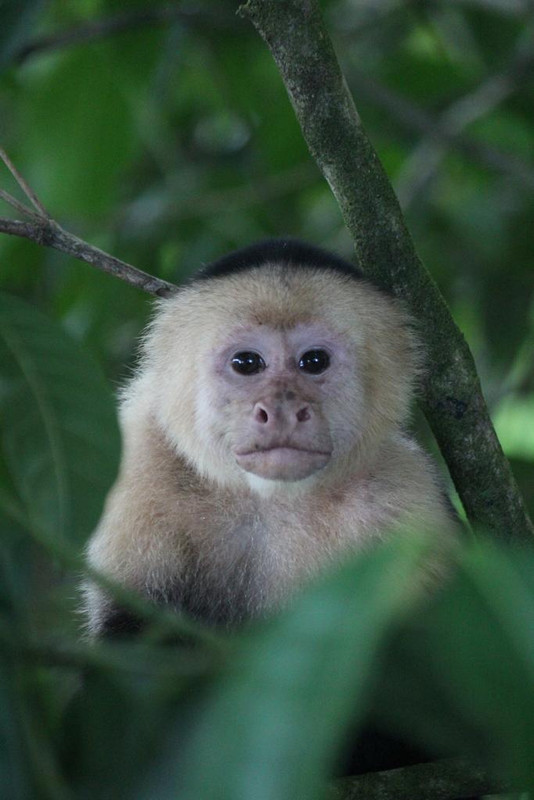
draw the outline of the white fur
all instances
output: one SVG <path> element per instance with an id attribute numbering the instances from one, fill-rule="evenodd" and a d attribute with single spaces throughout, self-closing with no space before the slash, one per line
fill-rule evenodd
<path id="1" fill-rule="evenodd" d="M 230 624 L 281 605 L 299 583 L 345 553 L 364 548 L 404 526 L 425 528 L 441 541 L 450 539 L 456 528 L 444 504 L 431 462 L 415 443 L 403 433 L 421 357 L 408 319 L 398 305 L 368 284 L 325 271 L 293 271 L 274 265 L 249 272 L 198 282 L 159 304 L 144 341 L 140 368 L 122 397 L 120 414 L 124 446 L 120 473 L 88 549 L 89 564 L 119 581 L 142 592 L 180 604 L 180 592 L 187 586 L 188 610 L 201 617 Z M 236 443 L 253 436 L 252 409 L 256 400 L 255 385 L 262 397 L 292 394 L 312 409 L 314 422 L 296 432 L 312 430 L 310 442 L 332 442 L 332 455 L 327 466 L 299 481 L 268 479 L 239 468 L 235 455 Z M 269 352 L 270 368 L 247 383 L 228 369 L 227 348 L 247 346 L 248 342 Z M 325 375 L 311 379 L 291 369 L 293 355 L 310 344 L 324 343 L 333 351 L 332 365 Z M 101 631 L 111 601 L 92 584 L 86 591 L 90 630 Z"/>

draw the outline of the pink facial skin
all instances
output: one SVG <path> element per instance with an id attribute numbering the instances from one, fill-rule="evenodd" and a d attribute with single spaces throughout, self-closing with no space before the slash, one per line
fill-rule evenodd
<path id="1" fill-rule="evenodd" d="M 214 366 L 223 394 L 231 398 L 232 412 L 228 418 L 240 420 L 231 433 L 233 453 L 238 465 L 245 471 L 269 480 L 290 481 L 301 480 L 324 468 L 330 461 L 334 445 L 324 409 L 334 386 L 338 383 L 340 374 L 347 369 L 349 358 L 346 350 L 335 334 L 318 325 L 302 323 L 286 331 L 267 326 L 242 327 L 233 332 L 216 355 Z M 247 359 L 252 363 L 250 373 L 243 373 L 234 367 Z M 219 410 L 224 416 L 225 404 L 224 398 Z"/>

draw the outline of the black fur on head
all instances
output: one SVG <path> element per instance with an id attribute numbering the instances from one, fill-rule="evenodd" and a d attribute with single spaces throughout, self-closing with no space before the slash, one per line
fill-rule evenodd
<path id="1" fill-rule="evenodd" d="M 225 276 L 260 267 L 268 263 L 274 263 L 290 266 L 294 268 L 331 270 L 356 279 L 364 278 L 362 271 L 356 266 L 336 255 L 313 245 L 291 238 L 278 238 L 264 240 L 228 254 L 200 269 L 191 279 L 195 281 Z"/>

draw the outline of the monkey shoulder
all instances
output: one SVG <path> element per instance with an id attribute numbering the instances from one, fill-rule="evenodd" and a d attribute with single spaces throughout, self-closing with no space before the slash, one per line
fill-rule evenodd
<path id="1" fill-rule="evenodd" d="M 319 500 L 316 512 L 318 517 L 327 516 L 330 536 L 335 535 L 349 546 L 366 546 L 384 538 L 392 531 L 403 527 L 432 529 L 439 535 L 448 535 L 455 529 L 456 523 L 452 515 L 434 463 L 430 457 L 410 436 L 396 432 L 384 441 L 372 460 L 361 471 L 348 475 Z"/>

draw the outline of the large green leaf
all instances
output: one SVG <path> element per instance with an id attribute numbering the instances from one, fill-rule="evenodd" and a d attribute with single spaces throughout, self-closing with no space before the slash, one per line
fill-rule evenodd
<path id="1" fill-rule="evenodd" d="M 34 187 L 46 196 L 46 203 L 58 217 L 81 212 L 86 215 L 107 213 L 117 187 L 117 181 L 132 154 L 133 147 L 132 138 L 127 135 L 129 122 L 127 105 L 124 99 L 111 62 L 107 58 L 109 49 L 104 45 L 69 50 L 56 55 L 46 76 L 37 74 L 28 83 L 18 111 L 25 134 L 18 147 L 18 160 Z"/>
<path id="2" fill-rule="evenodd" d="M 332 765 L 347 728 L 366 711 L 371 668 L 393 621 L 400 617 L 413 596 L 415 575 L 420 566 L 420 547 L 406 541 L 378 551 L 343 568 L 306 591 L 290 609 L 266 627 L 245 638 L 240 651 L 232 656 L 232 665 L 208 699 L 184 749 L 172 740 L 142 797 L 190 800 L 278 800 L 321 797 L 325 778 Z"/>
<path id="3" fill-rule="evenodd" d="M 119 451 L 119 437 L 113 401 L 105 381 L 98 368 L 89 357 L 59 326 L 19 299 L 0 294 L 0 392 L 1 442 L 7 466 L 31 527 L 51 537 L 83 541 L 96 523 L 105 495 L 115 476 Z"/>
<path id="4" fill-rule="evenodd" d="M 512 778 L 522 790 L 534 789 L 534 610 L 534 560 L 532 552 L 507 554 L 484 542 L 460 552 L 454 581 L 421 616 L 415 624 L 404 630 L 389 655 L 374 702 L 375 710 L 385 723 L 404 736 L 415 737 L 415 741 L 451 754 L 476 756 L 500 777 Z"/>
<path id="5" fill-rule="evenodd" d="M 451 703 L 455 703 L 487 739 L 489 757 L 494 759 L 496 767 L 516 779 L 524 790 L 534 790 L 534 638 L 534 590 L 532 553 L 524 552 L 517 559 L 490 547 L 475 547 L 465 551 L 460 561 L 459 584 L 439 609 L 429 642 L 435 665 L 441 665 L 440 671 L 436 673 L 438 686 L 443 687 Z"/>

